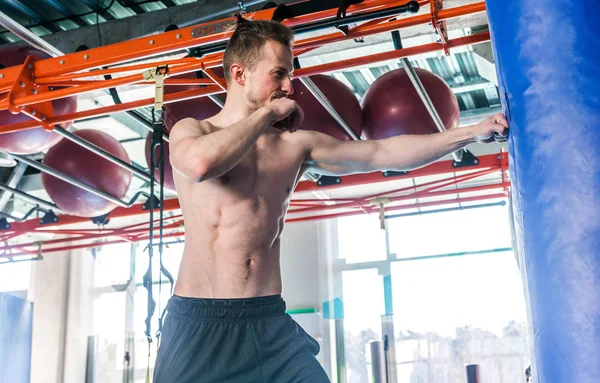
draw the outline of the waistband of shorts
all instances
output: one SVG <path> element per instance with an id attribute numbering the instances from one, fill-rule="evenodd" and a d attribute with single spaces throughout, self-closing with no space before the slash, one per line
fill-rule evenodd
<path id="1" fill-rule="evenodd" d="M 167 305 L 167 310 L 169 314 L 203 320 L 215 320 L 226 321 L 249 320 L 260 319 L 285 314 L 286 305 L 281 295 L 276 295 L 246 298 L 224 299 L 194 298 L 184 297 L 172 295 Z"/>

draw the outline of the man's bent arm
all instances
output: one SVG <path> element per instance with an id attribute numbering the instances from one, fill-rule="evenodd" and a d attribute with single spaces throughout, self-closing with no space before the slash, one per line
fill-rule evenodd
<path id="1" fill-rule="evenodd" d="M 504 135 L 508 124 L 503 115 L 497 115 L 487 119 L 480 124 L 467 127 L 451 129 L 444 132 L 426 135 L 401 135 L 382 140 L 377 140 L 342 142 L 320 133 L 310 132 L 308 156 L 305 161 L 305 169 L 323 174 L 338 175 L 388 170 L 411 170 L 425 166 L 476 141 L 478 136 L 486 136 L 496 132 Z"/>
<path id="2" fill-rule="evenodd" d="M 246 118 L 226 128 L 212 131 L 206 127 L 208 123 L 189 119 L 182 120 L 175 125 L 170 135 L 171 152 L 170 157 L 172 166 L 187 178 L 194 182 L 200 182 L 204 180 L 218 177 L 228 172 L 240 162 L 260 136 L 267 126 L 271 125 L 273 117 L 267 108 L 260 108 Z"/>

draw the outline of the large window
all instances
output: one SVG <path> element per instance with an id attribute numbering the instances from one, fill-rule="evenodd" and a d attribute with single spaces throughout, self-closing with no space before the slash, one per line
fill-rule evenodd
<path id="1" fill-rule="evenodd" d="M 146 328 L 145 321 L 148 313 L 147 308 L 148 291 L 142 286 L 143 276 L 147 272 L 149 257 L 147 243 L 140 243 L 137 247 L 135 266 L 135 279 L 137 287 L 133 299 L 133 321 L 135 357 L 133 361 L 137 371 L 134 375 L 134 383 L 145 383 L 145 374 L 141 367 L 147 367 L 149 362 L 152 373 L 156 359 L 157 344 L 155 336 L 158 329 L 158 321 L 171 295 L 170 285 L 166 277 L 160 273 L 160 260 L 157 246 L 153 253 L 153 287 L 152 292 L 156 305 L 155 312 L 151 322 L 151 330 L 154 341 L 150 346 L 150 361 L 148 357 L 148 342 L 145 333 Z M 163 248 L 162 261 L 164 266 L 171 274 L 173 278 L 177 279 L 181 259 L 183 255 L 184 243 L 179 241 L 169 241 Z"/>
<path id="2" fill-rule="evenodd" d="M 23 261 L 21 262 L 0 262 L 0 292 L 27 290 L 30 288 L 31 276 L 31 261 Z"/>
<path id="3" fill-rule="evenodd" d="M 171 294 L 170 284 L 164 275 L 160 275 L 160 260 L 157 246 L 153 258 L 153 295 L 156 307 L 151 323 L 151 333 L 153 340 L 150 346 L 150 362 L 148 358 L 148 342 L 145 333 L 146 327 L 145 322 L 148 312 L 148 293 L 143 284 L 143 277 L 148 267 L 148 244 L 141 242 L 133 245 L 128 243 L 106 246 L 99 250 L 94 250 L 95 258 L 95 290 L 92 294 L 94 302 L 93 334 L 97 340 L 96 380 L 98 383 L 122 381 L 126 375 L 129 382 L 144 383 L 149 362 L 151 374 L 156 358 L 158 319 L 165 307 Z M 183 242 L 173 241 L 163 248 L 163 264 L 175 279 L 177 278 L 179 265 L 183 252 Z"/>
<path id="4" fill-rule="evenodd" d="M 403 217 L 388 220 L 387 224 L 389 236 L 389 251 L 398 258 L 422 256 L 511 247 L 509 220 L 506 206 L 494 206 L 492 207 L 460 210 Z"/>
<path id="5" fill-rule="evenodd" d="M 479 364 L 482 382 L 514 383 L 523 380 L 523 371 L 529 362 L 526 327 L 525 302 L 519 270 L 511 245 L 507 206 L 483 207 L 394 218 L 387 221 L 387 232 L 380 229 L 378 215 L 364 216 L 338 219 L 338 256 L 346 261 L 333 266 L 336 273 L 341 276 L 344 307 L 344 341 L 346 357 L 347 382 L 370 382 L 369 340 L 381 339 L 384 334 L 382 325 L 385 301 L 389 315 L 384 319 L 393 323 L 397 382 L 446 383 L 465 383 L 465 364 Z"/>
<path id="6" fill-rule="evenodd" d="M 94 299 L 93 310 L 93 334 L 96 340 L 96 382 L 116 382 L 122 380 L 125 349 L 125 343 L 126 335 L 125 331 L 126 315 L 126 292 L 114 292 L 110 293 L 104 293 Z"/>
<path id="7" fill-rule="evenodd" d="M 104 287 L 125 284 L 130 278 L 132 244 L 128 243 L 116 244 L 101 247 L 93 250 L 95 258 L 94 267 L 95 282 L 94 285 L 97 287 Z"/>
<path id="8" fill-rule="evenodd" d="M 166 243 L 163 247 L 162 261 L 165 268 L 170 272 L 174 279 L 178 277 L 179 266 L 183 255 L 184 243 L 180 241 L 171 241 Z M 147 271 L 149 259 L 148 243 L 142 242 L 137 245 L 135 264 L 135 279 L 136 283 L 141 284 L 143 280 L 143 276 Z M 160 274 L 160 260 L 158 247 L 155 243 L 152 260 L 153 264 L 153 282 L 159 282 L 159 274 L 164 283 L 167 281 L 166 277 Z"/>
<path id="9" fill-rule="evenodd" d="M 519 382 L 528 361 L 527 356 L 525 322 L 525 306 L 518 269 L 512 251 L 486 254 L 477 254 L 453 258 L 444 258 L 392 263 L 394 317 L 396 344 L 396 359 L 399 382 L 421 381 L 426 382 L 464 382 L 464 365 L 469 364 L 480 364 L 482 382 Z"/>
<path id="10" fill-rule="evenodd" d="M 525 310 L 520 278 L 515 258 L 512 252 L 492 253 L 404 262 L 393 262 L 391 267 L 393 284 L 394 313 L 398 314 L 396 329 L 421 333 L 434 330 L 443 336 L 451 336 L 455 334 L 455 330 L 466 325 L 485 329 L 498 335 L 511 320 L 525 321 Z"/>
<path id="11" fill-rule="evenodd" d="M 134 248 L 131 243 L 123 243 L 104 246 L 90 250 L 94 256 L 94 288 L 91 292 L 91 297 L 93 301 L 92 334 L 95 340 L 96 346 L 95 381 L 99 383 L 122 381 L 124 372 L 126 353 L 131 352 L 127 347 L 127 339 L 129 335 L 127 330 L 128 316 L 128 305 L 132 301 L 129 297 L 131 290 L 131 286 L 128 290 L 128 283 L 131 278 L 132 258 L 132 252 Z"/>
<path id="12" fill-rule="evenodd" d="M 370 372 L 369 342 L 374 339 L 380 339 L 382 335 L 381 326 L 381 316 L 384 312 L 384 300 L 382 278 L 376 269 L 362 269 L 364 270 L 344 271 L 342 275 L 344 303 L 344 339 L 347 380 L 349 382 L 358 382 L 367 381 Z"/>
<path id="13" fill-rule="evenodd" d="M 379 215 L 361 215 L 351 216 L 338 220 L 337 224 L 340 235 L 340 239 L 338 242 L 338 257 L 345 260 L 346 263 L 355 263 L 384 260 L 387 258 L 385 233 L 380 227 Z"/>

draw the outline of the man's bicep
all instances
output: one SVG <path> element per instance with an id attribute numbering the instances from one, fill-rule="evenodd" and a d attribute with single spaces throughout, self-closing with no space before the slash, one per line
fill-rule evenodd
<path id="1" fill-rule="evenodd" d="M 340 175 L 364 172 L 370 170 L 370 166 L 373 154 L 372 151 L 375 144 L 371 141 L 340 141 L 324 134 L 320 134 L 311 140 L 310 149 L 306 159 L 305 164 L 307 171 L 314 171 L 322 174 L 335 175 Z"/>
<path id="2" fill-rule="evenodd" d="M 184 139 L 191 138 L 197 138 L 210 133 L 210 129 L 207 125 L 208 123 L 200 121 L 191 118 L 187 118 L 179 121 L 175 124 L 170 132 L 169 137 L 169 142 L 172 146 L 179 141 Z"/>
<path id="3" fill-rule="evenodd" d="M 174 126 L 169 135 L 170 161 L 173 168 L 190 180 L 198 182 L 202 175 L 197 173 L 201 170 L 197 165 L 203 151 L 199 146 L 199 139 L 213 132 L 210 124 L 192 119 L 185 119 L 180 121 Z"/>

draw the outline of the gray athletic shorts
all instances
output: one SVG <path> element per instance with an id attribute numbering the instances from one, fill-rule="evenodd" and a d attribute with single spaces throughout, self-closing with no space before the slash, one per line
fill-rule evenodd
<path id="1" fill-rule="evenodd" d="M 309 382 L 313 383 L 330 382 L 324 370 L 316 358 L 320 345 L 310 336 L 285 312 L 286 304 L 280 295 L 242 299 L 212 299 L 186 298 L 173 295 L 169 301 L 154 373 L 154 383 L 237 382 L 251 383 L 258 382 Z"/>

